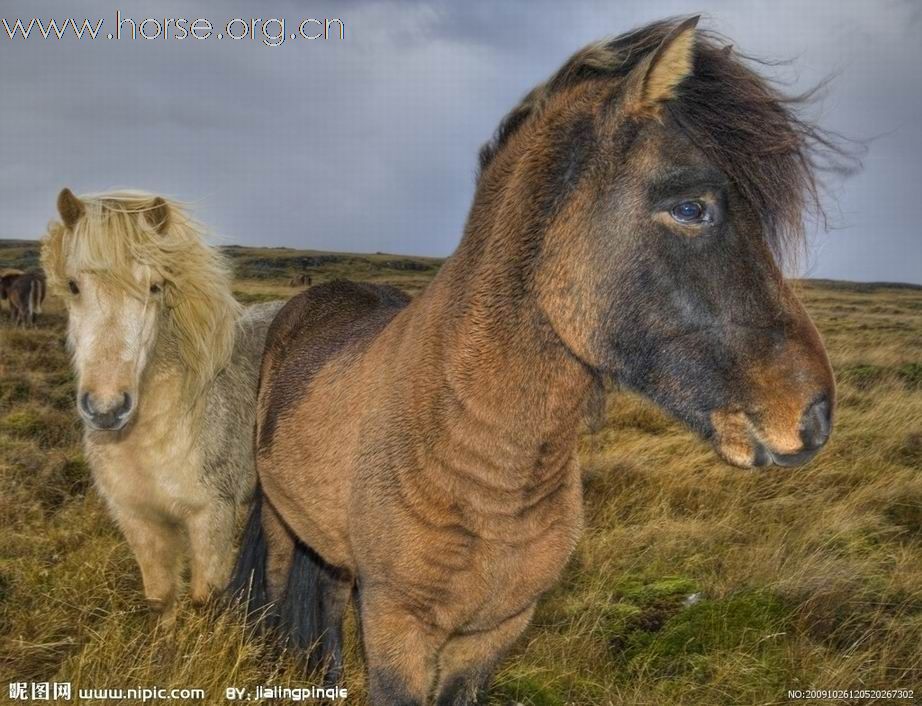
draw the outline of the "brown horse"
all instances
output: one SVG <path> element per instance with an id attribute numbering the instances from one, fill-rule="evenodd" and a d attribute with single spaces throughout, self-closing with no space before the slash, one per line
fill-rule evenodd
<path id="1" fill-rule="evenodd" d="M 835 386 L 821 337 L 783 278 L 775 257 L 801 235 L 804 201 L 816 194 L 813 164 L 829 144 L 822 132 L 798 118 L 793 104 L 692 20 L 657 23 L 579 52 L 510 114 L 481 154 L 481 172 L 462 243 L 428 288 L 414 301 L 392 288 L 336 280 L 294 296 L 274 320 L 264 354 L 257 412 L 257 468 L 264 499 L 250 522 L 232 588 L 249 588 L 253 603 L 278 601 L 279 618 L 302 645 L 318 638 L 331 680 L 340 677 L 341 615 L 355 590 L 373 704 L 468 704 L 488 681 L 496 663 L 528 624 L 537 601 L 557 580 L 581 533 L 583 490 L 575 452 L 578 433 L 609 378 L 650 398 L 708 440 L 725 460 L 742 467 L 803 464 L 815 455 L 830 436 Z"/>
<path id="2" fill-rule="evenodd" d="M 46 295 L 46 282 L 44 274 L 40 272 L 29 272 L 21 275 L 15 276 L 8 282 L 4 281 L 2 285 L 4 297 L 9 299 L 12 319 L 14 323 L 25 327 L 34 326 L 38 315 L 42 313 L 41 307 Z"/>
<path id="3" fill-rule="evenodd" d="M 289 281 L 289 287 L 310 287 L 312 284 L 312 280 L 311 276 L 305 273 L 304 273 L 293 276 Z"/>

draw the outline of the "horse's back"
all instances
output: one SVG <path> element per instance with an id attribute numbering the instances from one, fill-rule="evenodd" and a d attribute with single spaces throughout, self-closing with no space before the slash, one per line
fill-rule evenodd
<path id="1" fill-rule="evenodd" d="M 296 405 L 305 396 L 316 373 L 332 359 L 359 349 L 381 331 L 392 318 L 410 302 L 409 297 L 396 287 L 343 280 L 335 280 L 309 288 L 292 298 L 279 312 L 269 329 L 262 361 L 257 428 L 258 450 L 271 445 L 280 415 Z"/>

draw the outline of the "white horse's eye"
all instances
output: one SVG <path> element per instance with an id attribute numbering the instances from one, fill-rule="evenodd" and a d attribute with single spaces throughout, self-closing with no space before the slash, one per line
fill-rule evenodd
<path id="1" fill-rule="evenodd" d="M 158 294 L 162 292 L 162 285 L 158 284 L 152 284 L 150 287 L 150 293 L 153 294 Z"/>
<path id="2" fill-rule="evenodd" d="M 80 291 L 78 286 L 75 280 L 71 279 L 67 282 L 68 288 L 71 294 L 78 295 Z"/>

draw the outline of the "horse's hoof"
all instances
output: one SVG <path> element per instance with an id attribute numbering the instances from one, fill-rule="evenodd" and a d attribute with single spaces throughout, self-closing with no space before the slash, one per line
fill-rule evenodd
<path id="1" fill-rule="evenodd" d="M 176 605 L 175 600 L 171 599 L 147 598 L 146 601 L 149 608 L 153 613 L 157 614 L 159 624 L 167 626 L 171 626 L 175 623 L 176 617 Z"/>
<path id="2" fill-rule="evenodd" d="M 208 589 L 206 590 L 193 590 L 190 595 L 190 601 L 193 607 L 198 609 L 207 607 L 214 601 L 215 591 Z"/>
<path id="3" fill-rule="evenodd" d="M 148 607 L 151 611 L 161 613 L 168 608 L 169 604 L 173 602 L 167 599 L 153 598 L 145 598 Z"/>

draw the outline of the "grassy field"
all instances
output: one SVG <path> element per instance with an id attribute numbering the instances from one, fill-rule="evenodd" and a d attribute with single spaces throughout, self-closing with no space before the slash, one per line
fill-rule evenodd
<path id="1" fill-rule="evenodd" d="M 837 427 L 826 451 L 804 469 L 749 472 L 723 466 L 709 447 L 643 401 L 621 392 L 610 395 L 606 423 L 582 438 L 580 455 L 585 473 L 587 524 L 585 534 L 558 587 L 543 599 L 535 621 L 499 670 L 489 702 L 552 706 L 567 704 L 783 704 L 790 689 L 922 688 L 922 289 L 807 281 L 797 285 L 828 343 L 839 384 Z M 114 528 L 92 486 L 80 447 L 80 430 L 73 408 L 73 382 L 63 344 L 64 315 L 59 303 L 51 300 L 37 330 L 22 331 L 0 324 L 0 689 L 5 698 L 7 681 L 69 681 L 82 688 L 150 686 L 204 688 L 210 703 L 224 703 L 225 688 L 307 684 L 296 658 L 246 637 L 237 619 L 184 606 L 174 635 L 160 630 L 144 606 L 138 573 L 128 548 Z M 306 267 L 316 283 L 338 275 L 393 283 L 415 294 L 436 271 L 439 261 L 379 254 L 370 256 L 229 247 L 237 269 L 236 295 L 245 302 L 291 296 L 288 279 Z M 35 243 L 0 243 L 0 268 L 35 263 Z M 363 704 L 364 680 L 354 638 L 348 656 L 349 703 Z M 850 703 L 900 703 L 891 699 L 855 698 Z"/>

